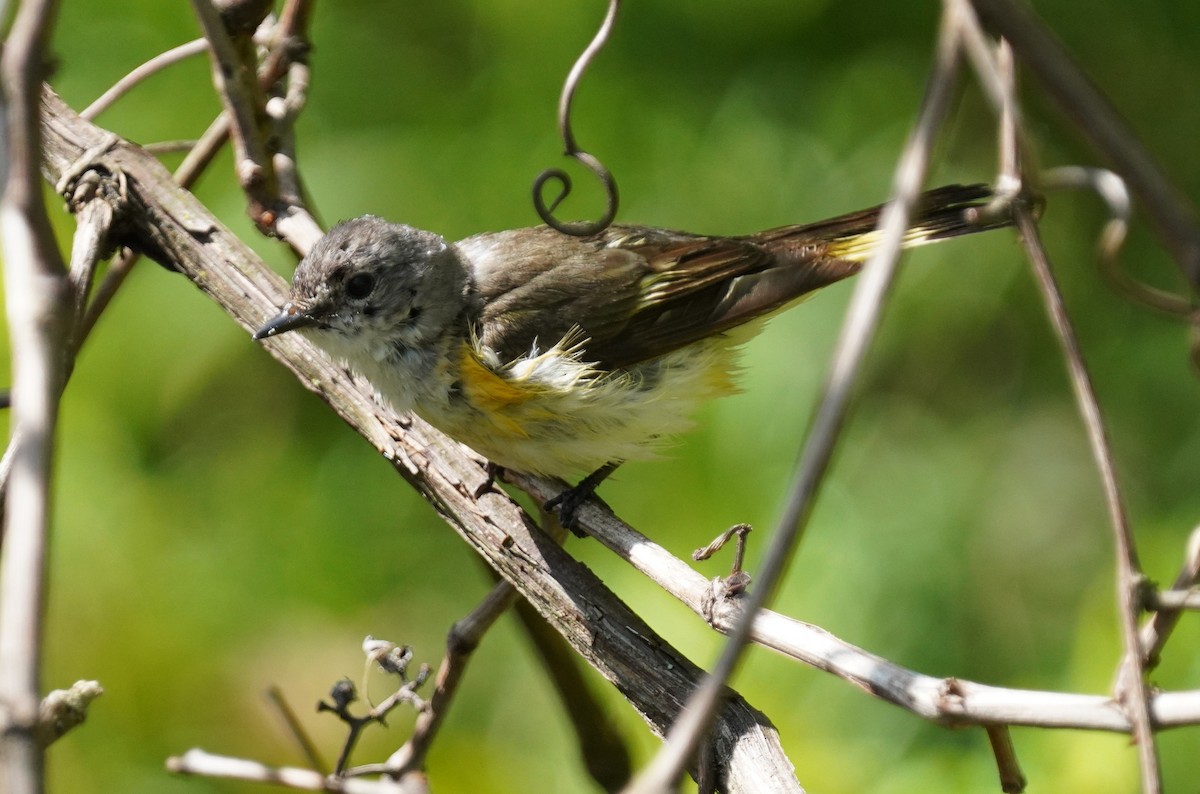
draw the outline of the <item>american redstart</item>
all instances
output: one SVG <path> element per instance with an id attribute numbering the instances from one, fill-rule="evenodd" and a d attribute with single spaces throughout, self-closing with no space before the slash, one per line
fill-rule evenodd
<path id="1" fill-rule="evenodd" d="M 569 526 L 576 508 L 621 461 L 651 458 L 661 443 L 690 426 L 689 415 L 699 403 L 734 391 L 736 348 L 760 330 L 766 317 L 822 287 L 857 273 L 878 244 L 876 229 L 882 206 L 828 220 L 733 237 L 707 236 L 638 226 L 614 225 L 592 236 L 575 237 L 545 226 L 481 234 L 451 244 L 438 235 L 368 215 L 339 223 L 298 264 L 284 310 L 255 333 L 255 340 L 299 328 L 324 351 L 355 369 L 397 411 L 411 410 L 504 468 L 564 478 L 591 471 L 581 483 L 550 502 Z M 955 186 L 923 193 L 904 243 L 913 246 L 1009 224 L 1006 217 L 985 217 L 978 211 L 993 195 L 985 185 Z"/>

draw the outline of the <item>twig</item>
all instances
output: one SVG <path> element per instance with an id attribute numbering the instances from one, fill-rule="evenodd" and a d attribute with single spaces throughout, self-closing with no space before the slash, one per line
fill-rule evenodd
<path id="1" fill-rule="evenodd" d="M 273 226 L 277 216 L 275 204 L 279 192 L 272 161 L 266 148 L 263 132 L 267 125 L 264 96 L 254 68 L 252 40 L 247 36 L 231 37 L 211 0 L 192 0 L 192 4 L 210 47 L 214 85 L 229 118 L 235 163 L 234 168 L 238 181 L 250 202 L 248 212 L 252 221 L 265 231 Z"/>
<path id="2" fill-rule="evenodd" d="M 818 408 L 789 492 L 787 504 L 748 599 L 745 616 L 731 634 L 718 661 L 695 693 L 660 751 L 630 789 L 634 792 L 668 791 L 697 748 L 711 714 L 746 645 L 756 612 L 768 603 L 801 537 L 847 412 L 852 389 L 881 316 L 884 302 L 895 272 L 902 239 L 913 204 L 923 182 L 933 140 L 946 113 L 960 67 L 959 24 L 951 8 L 944 10 L 932 74 L 928 82 L 918 119 L 898 163 L 894 180 L 893 197 L 880 219 L 881 246 L 865 266 L 852 297 L 833 356 Z"/>
<path id="3" fill-rule="evenodd" d="M 296 53 L 295 38 L 307 25 L 309 0 L 287 0 L 278 23 L 273 29 L 275 45 L 271 50 L 259 78 L 261 85 L 266 86 L 274 83 Z M 87 310 L 73 333 L 76 354 L 96 323 L 140 257 L 136 252 L 126 250 L 113 261 L 88 305 Z M 200 140 L 193 143 L 188 154 L 173 174 L 177 183 L 184 187 L 190 187 L 207 167 L 228 138 L 229 130 L 228 116 L 223 113 L 214 120 Z M 305 252 L 313 240 L 313 235 L 297 232 L 290 236 L 295 239 L 293 248 Z M 153 151 L 153 146 L 146 146 L 146 151 Z M 0 483 L 4 478 L 0 470 Z"/>
<path id="4" fill-rule="evenodd" d="M 250 35 L 230 36 L 210 0 L 192 0 L 212 53 L 214 86 L 224 105 L 234 149 L 235 173 L 248 201 L 247 213 L 258 228 L 265 233 L 285 238 L 296 250 L 307 250 L 323 233 L 301 201 L 298 178 L 294 174 L 294 160 L 283 151 L 282 164 L 293 171 L 288 185 L 280 185 L 276 153 L 268 149 L 268 139 L 289 143 L 291 125 L 303 103 L 303 95 L 307 85 L 307 68 L 302 64 L 306 48 L 295 43 L 300 31 L 290 28 L 275 35 L 277 50 L 285 50 L 286 54 L 270 60 L 269 68 L 255 70 L 255 52 Z M 273 85 L 278 76 L 268 81 L 265 76 L 288 67 L 298 83 L 288 88 L 288 100 L 275 112 L 276 120 L 269 113 L 264 89 Z M 285 21 L 292 26 L 307 24 L 307 4 L 297 1 L 290 4 Z M 213 125 L 204 138 L 217 139 L 222 131 Z M 272 127 L 275 135 L 267 136 Z M 190 167 L 191 157 L 184 163 Z"/>
<path id="5" fill-rule="evenodd" d="M 1138 745 L 1143 792 L 1157 792 L 1162 789 L 1137 623 L 1141 608 L 1144 579 L 1138 567 L 1134 543 L 1116 481 L 1115 469 L 1098 404 L 1068 315 L 1051 271 L 1047 255 L 1040 241 L 1033 212 L 1025 201 L 1014 202 L 1015 219 L 1053 324 L 1063 349 L 1080 413 L 1086 427 L 1092 453 L 1101 477 L 1117 550 L 1118 592 L 1126 654 L 1117 685 L 1118 698 L 1128 702 L 1133 735 Z M 1003 40 L 996 54 L 995 65 L 1000 87 L 1001 163 L 1002 179 L 1016 188 L 1024 183 L 1012 53 L 1007 42 Z M 1109 187 L 1106 197 L 1114 211 L 1114 219 L 1107 227 L 1102 255 L 1105 260 L 1114 261 L 1125 231 L 1124 220 L 1129 205 Z M 1076 172 L 1059 172 L 1057 179 L 1082 175 Z"/>
<path id="6" fill-rule="evenodd" d="M 93 120 L 138 84 L 152 75 L 186 59 L 205 52 L 208 47 L 207 39 L 200 38 L 184 43 L 157 55 L 137 67 L 123 77 L 80 113 L 83 118 Z"/>
<path id="7" fill-rule="evenodd" d="M 1011 43 L 1020 62 L 1040 79 L 1047 91 L 1080 132 L 1122 175 L 1140 201 L 1160 237 L 1194 287 L 1200 288 L 1200 228 L 1195 209 L 1144 148 L 1133 131 L 1026 3 L 1013 0 L 970 0 L 990 29 Z"/>
<path id="8" fill-rule="evenodd" d="M 197 145 L 199 141 L 195 139 L 180 139 L 178 140 L 171 140 L 157 141 L 143 144 L 143 147 L 147 152 L 157 156 L 182 152 L 188 152 L 194 149 Z"/>
<path id="9" fill-rule="evenodd" d="M 1153 592 L 1147 599 L 1147 608 L 1160 611 L 1200 610 L 1200 591 L 1191 589 L 1187 590 L 1168 590 Z"/>
<path id="10" fill-rule="evenodd" d="M 1071 728 L 1129 733 L 1129 716 L 1106 694 L 1077 694 L 995 687 L 958 678 L 933 677 L 912 671 L 847 642 L 818 627 L 763 608 L 755 616 L 751 639 L 757 644 L 813 668 L 830 673 L 877 697 L 936 724 L 957 726 L 1003 724 L 1048 728 Z M 747 598 L 714 598 L 710 581 L 662 547 L 624 523 L 598 504 L 583 504 L 577 515 L 590 536 L 625 560 L 720 632 L 729 633 L 746 617 Z M 1162 728 L 1200 724 L 1200 689 L 1180 692 L 1155 692 L 1153 704 L 1155 724 Z M 508 473 L 510 480 L 538 500 L 562 492 L 561 482 Z"/>
<path id="11" fill-rule="evenodd" d="M 283 206 L 289 207 L 290 211 L 280 216 L 275 223 L 275 231 L 296 250 L 309 250 L 323 235 L 323 231 L 307 209 L 295 156 L 294 125 L 306 102 L 309 82 L 309 67 L 303 60 L 297 59 L 289 64 L 285 95 L 272 97 L 266 104 L 266 112 L 273 129 L 271 138 L 275 143 L 273 159 L 279 193 L 279 199 Z"/>
<path id="12" fill-rule="evenodd" d="M 1043 175 L 1042 184 L 1045 189 L 1071 189 L 1092 191 L 1104 201 L 1109 211 L 1109 218 L 1100 235 L 1098 249 L 1101 271 L 1114 287 L 1131 299 L 1160 312 L 1177 317 L 1190 317 L 1195 309 L 1189 301 L 1177 295 L 1148 285 L 1130 276 L 1120 265 L 1119 255 L 1128 231 L 1132 205 L 1124 180 L 1117 174 L 1106 169 L 1077 166 L 1061 166 L 1048 171 Z"/>
<path id="13" fill-rule="evenodd" d="M 0 558 L 0 789 L 11 794 L 33 794 L 44 789 L 44 749 L 38 737 L 41 662 L 47 569 L 47 545 L 52 457 L 63 369 L 63 354 L 69 330 L 70 304 L 66 271 L 45 211 L 40 175 L 41 135 L 39 124 L 40 83 L 45 71 L 44 48 L 50 34 L 55 8 L 53 0 L 27 0 L 19 6 L 0 59 L 0 77 L 4 101 L 0 128 L 6 132 L 4 162 L 7 166 L 0 203 L 0 243 L 3 255 L 7 312 L 12 354 L 12 436 L 15 446 L 5 500 L 3 554 Z"/>
<path id="14" fill-rule="evenodd" d="M 39 719 L 37 733 L 37 741 L 45 748 L 85 721 L 92 702 L 103 694 L 103 689 L 96 681 L 82 680 L 72 685 L 69 690 L 52 690 L 42 701 L 39 711 Z"/>
<path id="15" fill-rule="evenodd" d="M 307 27 L 311 2 L 307 0 L 286 0 L 272 36 L 274 43 L 259 74 L 259 83 L 264 91 L 280 79 L 298 48 L 295 41 Z M 176 170 L 175 176 L 180 185 L 189 186 L 207 166 L 229 137 L 229 116 L 224 112 L 214 120 L 193 149 Z"/>
<path id="16" fill-rule="evenodd" d="M 363 715 L 355 715 L 349 708 L 359 697 L 352 682 L 346 679 L 337 682 L 331 690 L 331 703 L 324 701 L 318 702 L 318 711 L 327 711 L 335 714 L 349 727 L 348 735 L 335 766 L 334 775 L 341 777 L 350 774 L 366 774 L 363 770 L 348 773 L 349 758 L 363 730 L 371 724 L 386 724 L 386 718 L 391 711 L 403 703 L 408 703 L 420 712 L 426 708 L 425 700 L 415 693 L 427 681 L 430 671 L 428 665 L 422 664 L 417 675 L 410 680 L 407 676 L 407 670 L 413 655 L 411 647 L 378 640 L 368 636 L 362 645 L 367 657 L 367 668 L 364 672 L 364 679 L 372 666 L 377 665 L 386 673 L 397 676 L 402 683 L 394 692 Z"/>
<path id="17" fill-rule="evenodd" d="M 212 161 L 228 139 L 230 131 L 229 115 L 221 112 L 210 124 L 174 172 L 176 181 L 182 186 L 186 187 L 191 185 Z"/>
<path id="18" fill-rule="evenodd" d="M 290 734 L 296 741 L 300 750 L 312 768 L 323 775 L 328 774 L 327 765 L 302 725 L 294 710 L 288 702 L 280 688 L 274 685 L 269 687 L 266 694 L 268 698 L 279 714 Z"/>
<path id="19" fill-rule="evenodd" d="M 274 126 L 273 138 L 278 142 L 274 154 L 274 163 L 279 184 L 280 202 L 290 209 L 277 220 L 276 232 L 297 251 L 307 251 L 324 233 L 314 218 L 299 175 L 295 154 L 294 125 L 306 102 L 310 76 L 307 58 L 309 47 L 307 36 L 313 0 L 286 0 L 274 30 L 274 44 L 260 69 L 260 84 L 276 93 L 265 109 Z M 277 81 L 267 78 L 286 72 L 286 88 L 282 97 L 278 96 Z"/>
<path id="20" fill-rule="evenodd" d="M 1146 670 L 1152 669 L 1158 665 L 1162 650 L 1181 617 L 1181 613 L 1176 609 L 1164 608 L 1165 605 L 1158 604 L 1151 607 L 1157 610 L 1143 626 L 1140 639 Z M 1175 591 L 1190 591 L 1200 580 L 1200 527 L 1196 527 L 1190 534 L 1184 563 L 1172 586 Z M 1124 684 L 1118 683 L 1118 689 L 1123 688 Z"/>
<path id="21" fill-rule="evenodd" d="M 168 771 L 178 774 L 230 779 L 273 784 L 293 789 L 350 794 L 416 794 L 427 790 L 419 781 L 399 782 L 384 779 L 376 781 L 353 778 L 329 777 L 312 770 L 287 767 L 272 767 L 253 761 L 208 753 L 198 749 L 192 749 L 182 755 L 169 758 L 165 764 Z"/>
<path id="22" fill-rule="evenodd" d="M 1021 201 L 1014 204 L 1014 218 L 1063 352 L 1078 406 L 1101 479 L 1113 534 L 1118 574 L 1117 581 L 1120 620 L 1125 648 L 1124 666 L 1129 668 L 1129 674 L 1120 678 L 1127 686 L 1118 696 L 1128 708 L 1134 741 L 1138 744 L 1143 794 L 1155 794 L 1161 790 L 1161 777 L 1148 696 L 1143 658 L 1138 632 L 1138 626 L 1144 583 L 1127 517 L 1119 491 L 1103 420 L 1077 340 L 1055 279 L 1032 212 Z"/>
<path id="23" fill-rule="evenodd" d="M 72 335 L 73 353 L 77 354 L 124 281 L 141 255 L 125 248 L 121 254 L 114 258 L 94 292 Z"/>
<path id="24" fill-rule="evenodd" d="M 73 184 L 63 186 L 69 206 L 74 210 L 77 218 L 77 226 L 73 241 L 68 279 L 74 302 L 70 346 L 72 353 L 77 352 L 82 344 L 82 335 L 86 335 L 91 326 L 84 323 L 88 307 L 87 303 L 95 271 L 99 263 L 111 255 L 110 237 L 114 223 L 125 210 L 126 185 L 121 174 L 106 175 L 89 168 Z"/>
<path id="25" fill-rule="evenodd" d="M 1026 779 L 1021 770 L 1012 741 L 1009 727 L 1000 725 L 985 726 L 987 735 L 996 760 L 1002 791 L 1006 794 L 1017 794 L 1024 791 L 1026 786 Z"/>
<path id="26" fill-rule="evenodd" d="M 507 582 L 502 581 L 496 584 L 478 607 L 452 627 L 447 636 L 446 651 L 436 675 L 435 688 L 426 708 L 418 715 L 411 738 L 377 770 L 399 778 L 410 772 L 423 770 L 425 758 L 440 727 L 471 657 L 481 638 L 494 623 L 519 597 L 518 591 Z"/>
<path id="27" fill-rule="evenodd" d="M 1016 97 L 1015 67 L 1010 46 L 1002 38 L 996 46 L 994 58 L 987 59 L 975 56 L 975 70 L 977 74 L 993 74 L 999 84 L 1000 106 L 998 115 L 999 143 L 997 194 L 1005 194 L 1002 200 L 1009 203 L 1018 198 L 1024 186 L 1021 143 L 1020 110 Z M 1018 794 L 1025 790 L 1026 780 L 1020 768 L 1008 725 L 989 724 L 984 726 L 996 763 L 1002 791 L 1006 794 Z M 961 10 L 960 18 L 966 20 L 965 27 L 978 34 L 981 33 L 972 11 L 964 0 L 954 0 Z M 963 33 L 968 49 L 983 36 Z"/>
<path id="28" fill-rule="evenodd" d="M 707 560 L 725 546 L 731 538 L 736 538 L 733 560 L 729 576 L 714 581 L 714 593 L 719 592 L 726 596 L 738 594 L 746 590 L 752 580 L 751 575 L 743 569 L 748 534 L 753 530 L 750 524 L 739 523 L 726 530 L 706 546 L 694 550 L 691 555 L 694 561 Z"/>

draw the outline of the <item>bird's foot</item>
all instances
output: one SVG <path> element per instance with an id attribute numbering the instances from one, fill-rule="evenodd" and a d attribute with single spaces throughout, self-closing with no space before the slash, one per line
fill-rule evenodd
<path id="1" fill-rule="evenodd" d="M 543 510 L 550 512 L 557 511 L 559 522 L 577 536 L 583 537 L 584 533 L 576 528 L 576 511 L 590 498 L 594 495 L 597 488 L 618 466 L 620 462 L 611 462 L 601 467 L 587 476 L 576 485 L 563 491 L 543 504 Z"/>

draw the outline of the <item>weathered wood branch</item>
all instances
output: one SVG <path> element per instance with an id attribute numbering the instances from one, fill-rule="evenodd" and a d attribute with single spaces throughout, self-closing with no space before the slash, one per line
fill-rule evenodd
<path id="1" fill-rule="evenodd" d="M 551 540 L 519 506 L 492 485 L 480 458 L 414 417 L 395 414 L 376 400 L 369 387 L 332 363 L 301 338 L 287 334 L 265 347 L 393 464 L 395 468 L 488 563 L 519 590 L 584 659 L 619 689 L 658 734 L 667 731 L 703 671 L 672 648 L 584 567 Z M 284 284 L 244 243 L 223 226 L 192 194 L 175 185 L 166 169 L 148 154 L 85 121 L 48 89 L 42 102 L 46 176 L 55 184 L 65 175 L 94 170 L 104 174 L 122 174 L 127 185 L 129 209 L 115 231 L 117 240 L 182 273 L 250 332 L 283 302 Z M 754 792 L 800 790 L 770 721 L 731 691 L 713 736 L 714 752 L 724 790 Z"/>

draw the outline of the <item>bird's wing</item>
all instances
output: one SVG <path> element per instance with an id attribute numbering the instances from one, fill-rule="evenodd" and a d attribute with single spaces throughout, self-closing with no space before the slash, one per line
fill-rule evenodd
<path id="1" fill-rule="evenodd" d="M 536 346 L 543 351 L 573 332 L 580 341 L 580 358 L 610 370 L 644 361 L 762 316 L 815 290 L 856 273 L 875 246 L 875 230 L 881 207 L 813 224 L 790 226 L 741 237 L 713 237 L 641 227 L 612 226 L 595 236 L 577 238 L 543 227 L 480 235 L 458 243 L 460 250 L 473 265 L 478 299 L 477 330 L 481 340 L 507 362 Z M 912 245 L 985 229 L 966 212 L 992 195 L 986 186 L 951 186 L 924 194 L 906 243 Z"/>

